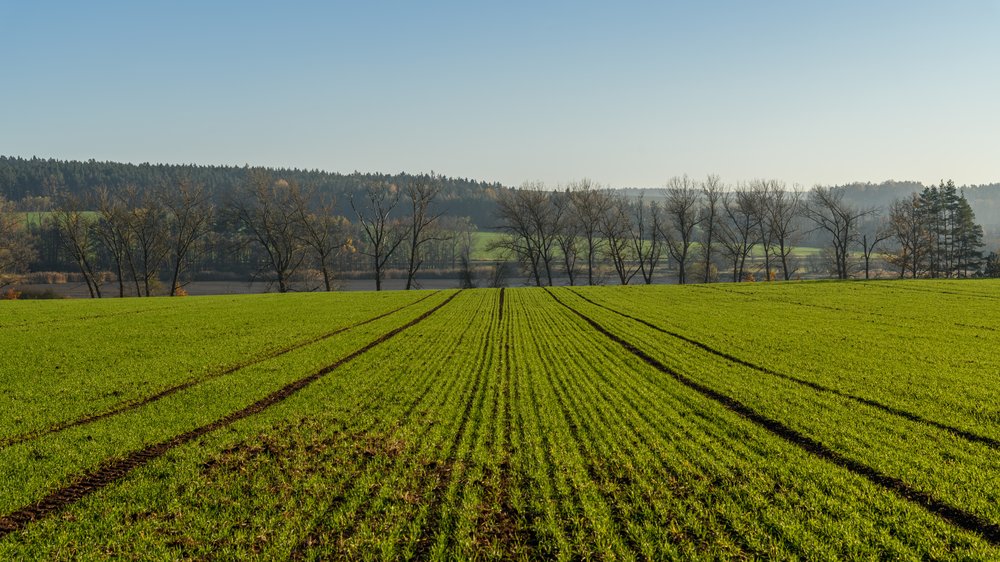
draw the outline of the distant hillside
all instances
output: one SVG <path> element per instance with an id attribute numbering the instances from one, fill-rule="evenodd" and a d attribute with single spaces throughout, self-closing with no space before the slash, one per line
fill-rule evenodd
<path id="1" fill-rule="evenodd" d="M 244 182 L 251 167 L 156 164 L 136 164 L 90 161 L 65 161 L 52 159 L 7 157 L 0 155 L 0 193 L 12 200 L 20 200 L 26 197 L 43 197 L 59 190 L 81 195 L 90 193 L 101 185 L 112 188 L 128 185 L 143 187 L 174 183 L 182 177 L 205 186 L 219 202 L 224 201 L 226 195 Z M 350 194 L 360 194 L 367 182 L 382 181 L 401 185 L 418 178 L 426 179 L 430 175 L 361 173 L 343 174 L 314 170 L 282 169 L 269 169 L 274 177 L 298 182 L 302 186 L 314 186 L 321 192 L 336 195 L 340 214 L 353 217 L 349 204 Z M 500 184 L 467 179 L 435 176 L 444 186 L 438 201 L 444 213 L 455 216 L 468 216 L 483 229 L 492 226 L 495 192 L 504 187 Z"/>
<path id="2" fill-rule="evenodd" d="M 845 198 L 859 206 L 866 207 L 870 206 L 885 207 L 893 200 L 908 196 L 924 189 L 925 185 L 919 182 L 909 181 L 890 181 L 879 183 L 854 183 L 841 186 L 847 191 Z M 1000 231 L 1000 182 L 991 184 L 960 186 L 960 190 L 964 193 L 976 215 L 977 222 L 982 225 L 988 231 Z"/>
<path id="3" fill-rule="evenodd" d="M 65 161 L 52 159 L 7 157 L 0 155 L 0 193 L 12 200 L 20 200 L 27 196 L 44 196 L 60 188 L 78 194 L 88 193 L 101 186 L 112 188 L 125 185 L 152 186 L 174 182 L 183 177 L 204 185 L 222 203 L 226 194 L 243 183 L 251 167 L 156 164 L 136 164 L 90 161 Z M 416 178 L 427 178 L 429 175 L 369 173 L 340 174 L 316 170 L 284 169 L 268 169 L 277 178 L 297 181 L 301 185 L 315 186 L 322 192 L 336 195 L 339 213 L 352 217 L 349 201 L 351 194 L 359 194 L 367 182 L 384 181 L 401 185 Z M 442 210 L 450 216 L 469 216 L 480 229 L 488 229 L 495 226 L 494 204 L 497 191 L 505 188 L 502 184 L 461 178 L 437 177 L 445 185 L 439 200 Z M 925 186 L 919 182 L 890 180 L 879 183 L 853 183 L 842 186 L 847 192 L 846 198 L 859 207 L 886 207 L 892 201 L 922 190 Z M 978 221 L 992 237 L 1000 237 L 1000 183 L 982 185 L 961 186 L 975 213 Z M 645 195 L 648 200 L 662 198 L 662 189 L 627 188 L 622 191 L 632 196 Z"/>

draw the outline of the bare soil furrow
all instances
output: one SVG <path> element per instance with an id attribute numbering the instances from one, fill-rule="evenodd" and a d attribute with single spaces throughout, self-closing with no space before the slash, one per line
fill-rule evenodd
<path id="1" fill-rule="evenodd" d="M 421 536 L 417 543 L 415 559 L 428 559 L 436 537 L 440 535 L 446 524 L 444 510 L 445 497 L 456 476 L 456 472 L 463 472 L 459 477 L 464 475 L 468 459 L 460 458 L 460 448 L 469 430 L 473 411 L 480 410 L 485 399 L 488 374 L 483 372 L 488 368 L 488 360 L 497 322 L 494 317 L 490 323 L 476 362 L 476 373 L 463 411 L 460 417 L 459 426 L 448 448 L 448 457 L 441 463 L 449 469 L 444 471 L 440 480 L 432 490 L 427 521 L 421 531 Z M 480 424 L 472 424 L 472 434 L 470 439 L 474 443 Z M 448 537 L 452 538 L 453 532 Z"/>

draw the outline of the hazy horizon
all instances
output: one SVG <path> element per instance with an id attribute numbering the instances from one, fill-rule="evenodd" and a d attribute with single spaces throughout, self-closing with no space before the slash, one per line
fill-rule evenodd
<path id="1" fill-rule="evenodd" d="M 893 180 L 932 183 L 951 178 L 959 185 L 1000 182 L 995 153 L 1000 143 L 1000 77 L 994 67 L 1000 51 L 1000 2 L 896 2 L 807 5 L 795 2 L 666 4 L 654 3 L 513 3 L 491 6 L 453 2 L 270 6 L 262 3 L 141 5 L 105 1 L 98 5 L 13 3 L 5 6 L 10 28 L 0 39 L 8 58 L 0 154 L 70 160 L 282 167 L 339 172 L 433 172 L 512 185 L 539 180 L 552 187 L 586 176 L 611 187 L 657 188 L 672 176 L 718 174 L 728 182 L 763 177 L 808 186 Z"/>

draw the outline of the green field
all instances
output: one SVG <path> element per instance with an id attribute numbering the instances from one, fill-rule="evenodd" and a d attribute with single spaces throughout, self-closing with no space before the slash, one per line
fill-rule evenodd
<path id="1" fill-rule="evenodd" d="M 1000 282 L 903 281 L 485 290 L 65 301 L 0 302 L 0 559 L 360 559 L 551 558 L 672 559 L 1000 559 L 1000 318 Z"/>
<path id="2" fill-rule="evenodd" d="M 503 237 L 503 233 L 491 231 L 477 231 L 472 233 L 471 259 L 475 261 L 491 261 L 502 258 L 503 250 L 495 249 L 490 249 L 489 245 L 498 241 Z M 822 248 L 802 246 L 793 248 L 790 256 L 796 258 L 805 258 L 821 255 Z M 751 255 L 763 260 L 764 246 L 757 244 L 753 249 Z M 691 255 L 697 255 L 700 250 L 700 244 L 696 243 L 691 246 Z M 664 248 L 662 258 L 664 265 L 668 260 L 668 254 Z M 581 252 L 585 254 L 585 247 L 582 238 L 579 242 Z M 581 255 L 580 259 L 581 265 L 585 257 Z M 858 256 L 862 254 L 857 251 Z"/>

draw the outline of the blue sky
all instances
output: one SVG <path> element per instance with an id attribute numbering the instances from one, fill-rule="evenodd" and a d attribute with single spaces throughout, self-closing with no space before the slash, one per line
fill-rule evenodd
<path id="1" fill-rule="evenodd" d="M 765 176 L 803 185 L 911 179 L 932 183 L 947 177 L 962 183 L 1000 182 L 1000 0 L 939 2 L 351 2 L 61 2 L 0 0 L 0 53 L 4 54 L 0 99 L 0 154 L 117 161 L 288 166 L 335 171 L 428 171 L 513 184 L 540 179 L 551 186 L 586 176 L 613 187 L 662 186 L 671 175 L 719 173 L 728 182 Z"/>

